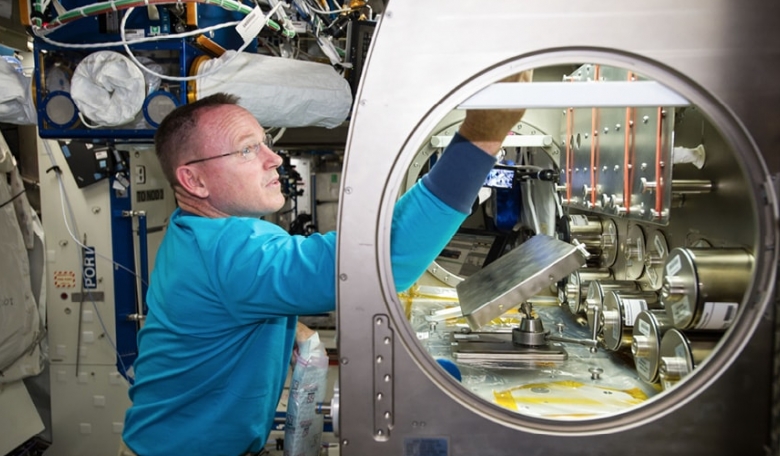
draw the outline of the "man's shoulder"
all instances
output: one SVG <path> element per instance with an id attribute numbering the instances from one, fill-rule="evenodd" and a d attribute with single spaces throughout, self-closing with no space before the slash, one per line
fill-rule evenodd
<path id="1" fill-rule="evenodd" d="M 192 230 L 195 235 L 205 235 L 209 233 L 223 232 L 227 231 L 239 233 L 243 231 L 246 235 L 259 234 L 285 235 L 289 234 L 276 224 L 260 219 L 249 217 L 241 217 L 233 216 L 217 218 L 211 218 L 194 215 L 190 215 L 182 212 L 175 212 L 172 217 L 172 225 L 185 230 Z"/>

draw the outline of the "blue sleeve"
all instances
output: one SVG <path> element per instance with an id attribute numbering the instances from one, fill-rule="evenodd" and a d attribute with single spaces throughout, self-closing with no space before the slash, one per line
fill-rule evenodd
<path id="1" fill-rule="evenodd" d="M 315 314 L 335 310 L 335 250 L 336 232 L 307 236 L 291 236 L 280 228 L 268 229 L 267 222 L 258 221 L 255 225 L 235 220 L 233 229 L 226 227 L 220 232 L 212 260 L 218 265 L 214 270 L 218 275 L 217 279 L 224 296 L 229 296 L 232 301 L 224 305 L 237 321 L 248 322 L 267 317 Z"/>
<path id="2" fill-rule="evenodd" d="M 441 252 L 466 218 L 488 173 L 495 163 L 494 158 L 456 134 L 453 140 L 429 173 L 397 201 L 394 209 L 391 233 L 391 257 L 394 282 L 398 291 L 406 290 L 420 277 Z"/>
<path id="3" fill-rule="evenodd" d="M 428 174 L 423 177 L 423 182 L 429 190 L 446 204 L 464 213 L 469 213 L 480 189 L 483 185 L 487 175 L 496 162 L 496 158 L 479 149 L 460 135 L 456 133 L 454 137 L 440 158 Z"/>

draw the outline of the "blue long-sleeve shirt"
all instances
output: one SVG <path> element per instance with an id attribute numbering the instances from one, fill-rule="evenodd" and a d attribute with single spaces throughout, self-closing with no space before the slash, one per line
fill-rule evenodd
<path id="1" fill-rule="evenodd" d="M 138 337 L 139 355 L 134 365 L 135 381 L 129 392 L 133 403 L 126 413 L 123 440 L 139 456 L 186 454 L 190 456 L 236 456 L 261 450 L 269 433 L 286 377 L 296 329 L 297 316 L 335 310 L 336 232 L 294 237 L 270 222 L 246 217 L 204 218 L 175 210 L 156 257 L 147 297 L 148 315 Z M 398 291 L 410 287 L 440 252 L 465 219 L 494 159 L 457 135 L 433 169 L 395 204 L 391 234 L 391 257 L 394 280 Z"/>

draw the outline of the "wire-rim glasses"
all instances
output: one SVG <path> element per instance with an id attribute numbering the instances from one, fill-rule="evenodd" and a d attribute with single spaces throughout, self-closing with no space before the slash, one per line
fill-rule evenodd
<path id="1" fill-rule="evenodd" d="M 254 160 L 259 155 L 260 148 L 264 146 L 270 148 L 267 142 L 263 141 L 243 148 L 239 150 L 218 155 L 209 157 L 192 160 L 184 163 L 185 166 L 201 162 L 203 162 L 229 156 L 236 155 L 240 156 L 245 162 Z"/>

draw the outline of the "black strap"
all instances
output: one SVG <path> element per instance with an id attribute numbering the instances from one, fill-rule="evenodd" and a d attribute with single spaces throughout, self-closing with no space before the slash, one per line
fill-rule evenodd
<path id="1" fill-rule="evenodd" d="M 0 203 L 0 208 L 4 207 L 5 206 L 13 201 L 26 192 L 26 190 L 22 190 L 7 201 L 1 204 Z"/>

